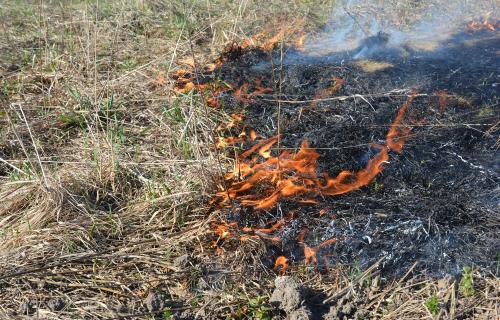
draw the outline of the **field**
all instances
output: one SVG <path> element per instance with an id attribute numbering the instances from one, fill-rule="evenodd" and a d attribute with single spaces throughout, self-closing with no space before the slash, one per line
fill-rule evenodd
<path id="1" fill-rule="evenodd" d="M 373 318 L 396 319 L 494 319 L 499 317 L 499 256 L 485 269 L 469 247 L 456 249 L 471 252 L 467 265 L 452 277 L 410 263 L 386 276 L 380 272 L 382 260 L 371 261 L 370 265 L 340 262 L 325 269 L 297 259 L 285 271 L 272 268 L 279 251 L 263 237 L 252 237 L 248 240 L 227 239 L 223 223 L 230 214 L 212 204 L 218 190 L 229 188 L 222 177 L 234 167 L 236 149 L 214 147 L 234 124 L 238 105 L 210 106 L 206 91 L 179 89 L 179 71 L 190 69 L 200 70 L 211 64 L 233 45 L 247 43 L 256 33 L 275 34 L 285 25 L 299 25 L 302 32 L 316 32 L 328 23 L 334 0 L 208 1 L 164 1 L 150 0 L 92 1 L 4 0 L 0 6 L 0 319 L 285 319 L 362 319 Z M 480 120 L 487 123 L 492 137 L 498 137 L 498 94 L 476 110 Z M 254 76 L 237 63 L 228 67 L 217 81 Z M 311 131 L 322 116 L 312 112 L 298 127 L 288 126 L 285 130 Z M 498 229 L 498 214 L 478 228 L 494 242 Z M 292 28 L 273 45 L 276 51 L 297 39 L 298 33 Z M 249 109 L 249 123 L 263 132 L 269 125 L 258 119 L 261 109 Z M 482 147 L 490 158 L 498 154 L 498 141 L 485 140 Z M 384 188 L 377 180 L 368 186 L 372 193 Z M 283 141 L 281 146 L 298 147 L 296 138 Z M 270 222 L 248 218 L 258 228 Z M 284 290 L 289 300 L 298 295 L 295 302 L 285 301 L 278 290 Z M 366 124 L 363 114 L 352 112 L 353 117 Z M 363 68 L 385 68 L 365 61 Z M 258 60 L 260 51 L 251 52 L 248 59 Z M 456 107 L 467 103 L 454 96 Z M 331 208 L 349 207 L 332 201 Z M 357 78 L 351 69 L 342 76 Z M 346 89 L 356 93 L 357 86 L 348 84 Z M 477 78 L 478 86 L 491 80 Z M 382 119 L 390 125 L 393 114 Z M 441 124 L 454 124 L 436 116 Z M 395 102 L 403 105 L 407 94 Z M 413 66 L 409 64 L 404 74 L 410 74 Z M 498 182 L 498 175 L 485 183 Z M 334 74 L 338 70 L 332 67 L 326 71 Z M 345 103 L 355 111 L 358 105 Z M 496 250 L 488 247 L 478 253 Z M 327 143 L 331 137 L 321 136 Z M 430 181 L 426 193 L 431 193 Z"/>

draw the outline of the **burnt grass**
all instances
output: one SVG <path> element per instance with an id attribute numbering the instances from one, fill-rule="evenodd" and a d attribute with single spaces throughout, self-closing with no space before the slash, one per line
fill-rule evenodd
<path id="1" fill-rule="evenodd" d="M 403 274 L 417 261 L 416 270 L 437 277 L 460 274 L 464 266 L 474 266 L 495 272 L 498 263 L 499 241 L 499 178 L 498 124 L 499 120 L 498 95 L 500 61 L 498 54 L 500 39 L 495 32 L 460 33 L 432 53 L 405 48 L 395 52 L 380 50 L 373 53 L 368 60 L 390 63 L 392 67 L 368 73 L 347 53 L 332 56 L 310 58 L 290 47 L 267 52 L 257 48 L 243 49 L 234 46 L 225 55 L 226 62 L 211 74 L 204 74 L 203 81 L 218 79 L 237 87 L 260 79 L 262 86 L 272 88 L 274 92 L 255 96 L 251 102 L 242 103 L 226 92 L 219 97 L 226 113 L 245 113 L 245 124 L 266 138 L 278 134 L 278 109 L 280 113 L 281 148 L 297 149 L 306 138 L 320 155 L 318 173 L 328 172 L 331 177 L 346 169 L 355 171 L 365 167 L 368 160 L 377 152 L 371 143 L 384 143 L 388 127 L 412 90 L 418 92 L 405 117 L 412 129 L 401 154 L 392 152 L 383 172 L 365 187 L 340 196 L 317 196 L 318 204 L 308 205 L 284 199 L 270 210 L 257 210 L 239 205 L 237 199 L 231 209 L 224 209 L 224 220 L 244 226 L 264 227 L 293 211 L 294 218 L 274 234 L 283 241 L 279 244 L 268 242 L 267 264 L 272 267 L 276 256 L 283 255 L 295 262 L 304 261 L 303 248 L 297 241 L 299 234 L 307 230 L 304 242 L 312 247 L 330 238 L 337 238 L 337 242 L 318 251 L 319 269 L 338 263 L 356 266 L 363 270 L 382 258 L 383 275 L 389 278 Z M 333 86 L 335 76 L 346 81 L 339 90 L 312 106 L 311 101 L 319 90 Z"/>

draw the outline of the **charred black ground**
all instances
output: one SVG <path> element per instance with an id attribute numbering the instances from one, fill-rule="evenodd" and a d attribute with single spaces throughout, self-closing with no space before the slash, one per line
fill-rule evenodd
<path id="1" fill-rule="evenodd" d="M 293 211 L 296 217 L 275 234 L 282 239 L 282 245 L 269 244 L 271 251 L 268 262 L 271 267 L 277 255 L 284 255 L 293 261 L 303 260 L 303 249 L 297 242 L 298 234 L 307 227 L 306 243 L 311 247 L 331 237 L 339 239 L 336 244 L 323 248 L 318 255 L 321 265 L 344 263 L 366 268 L 382 257 L 385 274 L 389 276 L 404 273 L 417 260 L 419 269 L 431 275 L 458 274 L 464 266 L 478 266 L 495 271 L 498 263 L 500 223 L 499 210 L 499 121 L 498 94 L 500 62 L 499 56 L 500 40 L 497 33 L 485 31 L 458 35 L 432 52 L 403 48 L 399 50 L 374 50 L 369 60 L 355 60 L 350 58 L 364 48 L 332 56 L 310 58 L 291 48 L 268 53 L 258 49 L 234 49 L 226 54 L 226 62 L 211 75 L 206 75 L 206 80 L 217 78 L 236 87 L 261 80 L 261 86 L 273 88 L 274 93 L 253 97 L 253 102 L 243 103 L 226 93 L 221 98 L 223 108 L 229 112 L 244 112 L 247 125 L 266 138 L 278 134 L 278 109 L 280 113 L 281 148 L 297 149 L 305 138 L 320 154 L 320 170 L 334 176 L 341 170 L 360 170 L 377 151 L 370 144 L 384 142 L 388 127 L 412 90 L 418 92 L 406 116 L 422 120 L 416 121 L 402 153 L 392 153 L 384 171 L 367 186 L 344 195 L 319 198 L 318 205 L 307 205 L 282 201 L 272 210 L 258 211 L 237 204 L 224 212 L 226 221 L 236 221 L 242 226 L 263 226 Z M 334 77 L 346 80 L 337 92 L 311 106 L 316 93 L 335 84 Z M 327 211 L 320 217 L 320 209 Z"/>

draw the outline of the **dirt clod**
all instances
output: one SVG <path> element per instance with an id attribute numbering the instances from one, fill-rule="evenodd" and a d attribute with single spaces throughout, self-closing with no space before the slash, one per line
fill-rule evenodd
<path id="1" fill-rule="evenodd" d="M 289 320 L 310 320 L 312 315 L 310 310 L 305 307 L 302 307 L 298 309 L 293 311 L 288 315 L 286 319 Z"/>
<path id="2" fill-rule="evenodd" d="M 148 311 L 153 312 L 161 310 L 165 307 L 165 303 L 161 294 L 159 294 L 154 292 L 150 292 L 144 302 L 148 310 Z"/>
<path id="3" fill-rule="evenodd" d="M 181 269 L 185 268 L 189 265 L 190 259 L 189 255 L 187 254 L 185 254 L 174 259 L 174 266 Z"/>
<path id="4" fill-rule="evenodd" d="M 26 300 L 21 304 L 20 309 L 20 313 L 24 315 L 31 315 L 35 313 L 36 309 L 33 302 L 30 300 Z"/>
<path id="5" fill-rule="evenodd" d="M 287 276 L 280 276 L 275 279 L 275 289 L 270 299 L 270 303 L 277 303 L 281 309 L 288 313 L 290 313 L 298 308 L 302 302 L 301 289 L 300 285 L 291 277 Z"/>
<path id="6" fill-rule="evenodd" d="M 64 300 L 60 298 L 56 298 L 52 299 L 47 302 L 47 306 L 50 310 L 54 311 L 58 311 L 62 310 L 65 306 L 66 305 Z"/>

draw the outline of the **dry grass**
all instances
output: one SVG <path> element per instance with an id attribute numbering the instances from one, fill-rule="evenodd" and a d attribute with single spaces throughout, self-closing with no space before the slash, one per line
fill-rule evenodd
<path id="1" fill-rule="evenodd" d="M 153 292 L 163 297 L 163 316 L 168 319 L 170 312 L 199 318 L 232 316 L 251 317 L 247 302 L 255 296 L 268 296 L 275 274 L 262 265 L 260 258 L 265 255 L 265 246 L 259 242 L 240 244 L 234 252 L 217 257 L 210 246 L 210 222 L 213 216 L 206 203 L 220 174 L 230 161 L 212 149 L 214 128 L 226 116 L 222 111 L 208 110 L 198 94 L 175 95 L 169 73 L 182 67 L 182 59 L 193 58 L 199 66 L 214 59 L 224 46 L 233 41 L 240 41 L 260 30 L 272 17 L 306 18 L 307 27 L 312 28 L 324 22 L 331 1 L 269 1 L 264 5 L 250 1 L 160 1 L 152 0 L 55 3 L 47 1 L 7 1 L 0 3 L 0 194 L 0 318 L 84 319 L 138 318 L 152 317 L 145 306 L 145 299 Z M 395 292 L 380 288 L 376 312 L 395 318 L 429 316 L 422 304 L 433 292 L 441 293 L 438 281 L 428 280 L 417 289 Z M 348 272 L 339 267 L 337 275 L 322 276 L 297 267 L 294 274 L 318 290 L 330 294 L 334 288 L 349 286 Z M 498 281 L 478 276 L 480 286 L 476 296 L 480 303 L 471 302 L 468 312 L 474 307 L 496 309 Z M 385 300 L 389 296 L 397 307 L 389 312 Z M 187 253 L 191 256 L 186 264 L 174 259 Z"/>
<path id="2" fill-rule="evenodd" d="M 389 63 L 385 62 L 370 60 L 360 60 L 355 64 L 358 65 L 363 71 L 368 72 L 375 72 L 384 70 L 393 67 L 393 65 Z"/>

